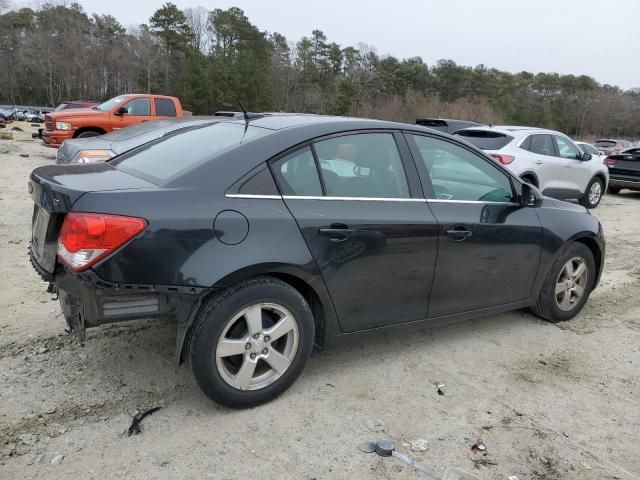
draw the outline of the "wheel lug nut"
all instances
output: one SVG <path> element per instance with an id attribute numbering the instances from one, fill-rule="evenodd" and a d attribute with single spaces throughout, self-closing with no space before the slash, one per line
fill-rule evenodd
<path id="1" fill-rule="evenodd" d="M 252 360 L 256 358 L 256 354 L 255 353 L 252 353 L 251 352 L 250 357 Z"/>
<path id="2" fill-rule="evenodd" d="M 263 354 L 267 354 L 268 353 L 268 349 L 266 348 L 265 347 L 262 351 Z"/>
<path id="3" fill-rule="evenodd" d="M 261 334 L 257 333 L 253 335 L 254 340 L 255 339 L 258 339 L 260 335 Z"/>
<path id="4" fill-rule="evenodd" d="M 270 341 L 270 337 L 269 336 L 265 336 L 264 339 L 265 343 L 266 342 Z"/>
<path id="5" fill-rule="evenodd" d="M 245 348 L 246 350 L 250 350 L 251 349 L 251 345 L 250 343 L 246 343 Z"/>

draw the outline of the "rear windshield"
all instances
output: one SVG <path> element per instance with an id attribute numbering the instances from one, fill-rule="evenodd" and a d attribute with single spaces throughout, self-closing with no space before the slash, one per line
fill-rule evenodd
<path id="1" fill-rule="evenodd" d="M 230 148 L 247 142 L 272 132 L 271 130 L 250 126 L 245 129 L 245 125 L 225 122 L 185 131 L 182 133 L 166 137 L 119 156 L 110 163 L 123 171 L 162 182 L 201 162 L 212 158 Z"/>
<path id="2" fill-rule="evenodd" d="M 455 133 L 455 135 L 461 137 L 468 142 L 483 150 L 497 150 L 502 148 L 512 141 L 514 137 L 508 135 L 503 133 L 483 130 L 463 130 Z"/>
<path id="3" fill-rule="evenodd" d="M 618 144 L 614 141 L 604 140 L 598 140 L 600 141 L 596 141 L 594 145 L 598 147 L 608 148 L 613 147 L 614 147 Z"/>

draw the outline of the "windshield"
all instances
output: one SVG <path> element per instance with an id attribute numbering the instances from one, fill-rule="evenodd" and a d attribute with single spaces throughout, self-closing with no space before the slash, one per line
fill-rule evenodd
<path id="1" fill-rule="evenodd" d="M 245 124 L 228 123 L 224 122 L 193 129 L 167 137 L 120 156 L 110 163 L 117 168 L 134 175 L 139 174 L 143 177 L 150 178 L 160 183 L 204 161 L 212 159 L 230 148 L 243 144 L 272 132 L 272 130 L 249 126 L 245 131 Z"/>
<path id="2" fill-rule="evenodd" d="M 97 110 L 104 111 L 108 111 L 112 110 L 115 106 L 121 103 L 126 99 L 126 95 L 120 95 L 122 96 L 115 97 L 95 107 Z"/>

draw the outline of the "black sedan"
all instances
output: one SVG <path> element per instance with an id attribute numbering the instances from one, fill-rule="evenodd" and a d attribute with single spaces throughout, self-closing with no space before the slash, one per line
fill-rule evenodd
<path id="1" fill-rule="evenodd" d="M 607 192 L 613 194 L 617 194 L 623 189 L 628 189 L 636 191 L 640 191 L 640 147 L 633 147 L 622 151 L 618 154 L 610 155 L 604 159 L 604 163 L 608 166 L 610 179 Z"/>
<path id="2" fill-rule="evenodd" d="M 247 407 L 270 400 L 288 388 L 300 374 L 314 346 L 322 349 L 359 333 L 403 326 L 432 326 L 527 307 L 549 321 L 568 320 L 580 312 L 599 279 L 603 267 L 605 243 L 600 223 L 581 206 L 545 198 L 480 150 L 456 138 L 418 126 L 371 120 L 295 115 L 232 120 L 189 129 L 146 144 L 102 164 L 40 167 L 32 172 L 28 188 L 35 203 L 30 258 L 37 271 L 59 295 L 67 324 L 83 341 L 86 328 L 117 321 L 166 316 L 178 321 L 177 360 L 188 360 L 199 385 L 212 400 L 234 407 Z"/>

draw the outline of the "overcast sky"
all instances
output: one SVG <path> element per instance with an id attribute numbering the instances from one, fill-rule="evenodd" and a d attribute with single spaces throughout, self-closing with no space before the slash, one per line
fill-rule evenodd
<path id="1" fill-rule="evenodd" d="M 375 46 L 379 54 L 390 54 L 400 57 L 420 56 L 430 65 L 442 58 L 449 58 L 460 64 L 474 66 L 480 64 L 508 71 L 553 72 L 591 76 L 600 82 L 613 84 L 625 88 L 640 87 L 640 0 L 318 0 L 172 0 L 180 8 L 200 6 L 210 9 L 237 6 L 243 9 L 251 21 L 261 29 L 284 34 L 289 41 L 296 40 L 317 28 L 325 33 L 329 40 L 345 46 L 362 42 Z M 125 27 L 144 23 L 165 0 L 76 0 L 90 13 L 106 13 L 114 15 Z M 38 5 L 43 0 L 13 1 L 14 5 Z"/>

